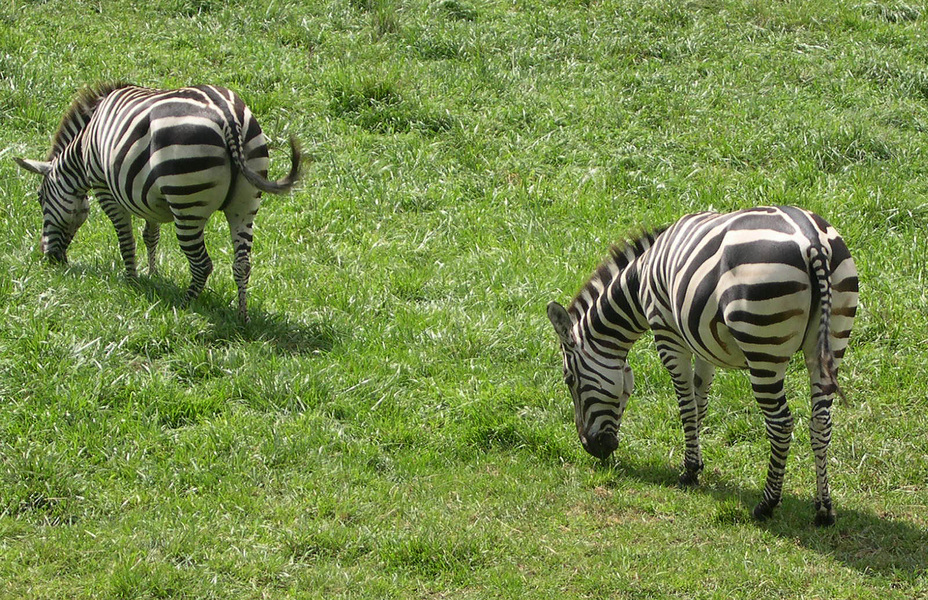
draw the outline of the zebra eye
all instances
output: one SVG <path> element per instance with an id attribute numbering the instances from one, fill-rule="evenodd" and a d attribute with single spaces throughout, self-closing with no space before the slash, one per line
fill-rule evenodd
<path id="1" fill-rule="evenodd" d="M 575 383 L 575 378 L 573 374 L 567 371 L 564 375 L 564 380 L 566 384 L 570 387 L 573 387 Z"/>

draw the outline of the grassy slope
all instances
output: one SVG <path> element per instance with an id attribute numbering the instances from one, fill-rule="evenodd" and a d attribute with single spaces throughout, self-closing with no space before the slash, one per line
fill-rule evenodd
<path id="1" fill-rule="evenodd" d="M 119 2 L 50 1 L 0 7 L 0 316 L 0 596 L 21 597 L 583 598 L 588 597 L 909 597 L 928 594 L 928 443 L 926 270 L 928 81 L 925 12 L 901 2 L 759 2 L 720 0 L 567 3 L 363 0 L 318 3 L 192 0 L 159 0 L 132 9 Z M 737 208 L 764 203 L 798 203 L 823 213 L 845 235 L 861 271 L 863 307 L 841 378 L 854 401 L 837 409 L 831 468 L 840 523 L 827 532 L 811 528 L 814 477 L 806 430 L 808 385 L 798 361 L 789 378 L 798 424 L 784 504 L 772 522 L 758 526 L 746 518 L 762 483 L 767 444 L 743 374 L 722 373 L 715 386 L 704 446 L 709 465 L 702 489 L 686 493 L 673 487 L 682 441 L 670 386 L 647 340 L 631 356 L 638 384 L 615 460 L 602 467 L 585 455 L 576 440 L 554 340 L 543 313 L 549 299 L 568 300 L 612 242 L 636 226 L 663 223 L 692 210 Z M 159 87 L 208 82 L 238 89 L 275 142 L 271 168 L 284 171 L 283 139 L 296 132 L 310 155 L 304 188 L 289 198 L 268 198 L 257 221 L 250 326 L 236 323 L 226 227 L 217 218 L 207 240 L 217 267 L 204 296 L 189 310 L 177 305 L 187 281 L 186 262 L 166 228 L 159 276 L 135 289 L 124 282 L 112 229 L 96 207 L 71 249 L 69 269 L 48 268 L 35 251 L 40 223 L 32 178 L 18 172 L 10 156 L 40 157 L 75 89 L 97 79 L 124 79 Z"/>

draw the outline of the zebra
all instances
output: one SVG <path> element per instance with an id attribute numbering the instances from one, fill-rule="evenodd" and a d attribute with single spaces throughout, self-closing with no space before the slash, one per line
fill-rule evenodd
<path id="1" fill-rule="evenodd" d="M 790 357 L 802 349 L 811 383 L 811 443 L 816 468 L 815 525 L 833 525 L 836 518 L 830 493 L 826 456 L 832 432 L 831 407 L 835 393 L 844 396 L 837 382 L 837 370 L 847 348 L 858 301 L 858 276 L 850 252 L 838 232 L 820 216 L 798 207 L 778 206 L 746 209 L 728 213 L 703 212 L 686 215 L 670 226 L 652 230 L 613 248 L 567 309 L 555 301 L 547 305 L 547 314 L 561 343 L 564 380 L 573 399 L 575 422 L 582 445 L 592 455 L 604 461 L 618 446 L 618 429 L 635 381 L 626 359 L 633 344 L 650 328 L 661 362 L 670 374 L 676 394 L 686 443 L 680 485 L 695 485 L 704 466 L 699 438 L 716 367 L 748 369 L 753 393 L 765 420 L 771 450 L 763 498 L 752 511 L 756 520 L 767 520 L 781 500 L 783 480 L 794 424 L 784 393 L 784 379 Z"/>
<path id="2" fill-rule="evenodd" d="M 147 250 L 149 274 L 156 273 L 156 253 L 162 223 L 174 222 L 178 243 L 188 259 L 191 279 L 183 301 L 187 305 L 200 295 L 213 268 L 204 243 L 204 228 L 211 214 L 222 210 L 229 224 L 234 253 L 233 276 L 238 288 L 238 307 L 241 318 L 247 322 L 247 287 L 251 270 L 252 228 L 262 192 L 278 194 L 288 192 L 298 180 L 301 154 L 295 138 L 290 138 L 291 168 L 285 177 L 274 182 L 267 179 L 269 156 L 266 139 L 256 119 L 242 100 L 232 90 L 208 85 L 168 90 L 150 89 L 123 83 L 102 83 L 80 89 L 54 135 L 51 149 L 45 161 L 14 159 L 22 168 L 42 176 L 38 194 L 43 216 L 41 251 L 52 262 L 66 263 L 68 246 L 89 213 L 88 195 L 91 191 L 114 226 L 127 276 L 137 280 L 136 247 L 131 216 L 145 220 L 143 239 Z"/>

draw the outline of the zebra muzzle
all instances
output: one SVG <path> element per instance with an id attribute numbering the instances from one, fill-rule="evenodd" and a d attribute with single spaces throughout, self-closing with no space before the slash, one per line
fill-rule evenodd
<path id="1" fill-rule="evenodd" d="M 584 449 L 593 456 L 603 461 L 612 454 L 618 446 L 618 438 L 615 433 L 608 431 L 597 433 L 593 438 L 582 438 Z"/>

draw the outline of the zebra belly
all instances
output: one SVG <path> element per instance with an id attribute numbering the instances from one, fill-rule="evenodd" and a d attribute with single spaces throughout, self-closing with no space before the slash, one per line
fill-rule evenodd
<path id="1" fill-rule="evenodd" d="M 769 304 L 762 309 L 752 302 L 734 302 L 725 308 L 718 325 L 713 325 L 714 338 L 722 341 L 724 365 L 743 368 L 762 364 L 778 364 L 788 362 L 791 357 L 800 350 L 809 324 L 811 293 L 804 293 L 794 302 L 786 301 L 774 304 Z"/>
<path id="2" fill-rule="evenodd" d="M 723 368 L 743 369 L 749 367 L 745 355 L 728 326 L 719 318 L 712 316 L 702 322 L 701 327 L 693 329 L 687 323 L 686 315 L 674 315 L 666 314 L 652 314 L 649 320 L 650 328 L 658 335 L 673 340 L 676 344 L 713 365 Z"/>
<path id="3" fill-rule="evenodd" d="M 147 221 L 151 221 L 161 223 L 167 223 L 172 222 L 174 218 L 167 203 L 164 199 L 155 197 L 144 203 L 128 200 L 124 203 L 133 215 Z"/>
<path id="4" fill-rule="evenodd" d="M 700 341 L 687 340 L 692 352 L 716 367 L 742 369 L 747 368 L 748 364 L 744 353 L 732 334 L 730 329 L 720 320 L 712 319 L 709 325 L 709 336 L 701 336 Z"/>
<path id="5" fill-rule="evenodd" d="M 709 293 L 696 287 L 685 293 L 686 300 L 673 317 L 674 324 L 693 353 L 718 367 L 747 368 L 753 364 L 785 362 L 800 349 L 809 321 L 812 297 L 807 273 L 792 267 L 774 264 L 739 265 L 722 273 Z"/>
<path id="6" fill-rule="evenodd" d="M 167 223 L 179 219 L 207 219 L 211 214 L 220 209 L 228 194 L 231 183 L 231 168 L 226 154 L 214 150 L 206 156 L 195 156 L 188 159 L 167 158 L 161 153 L 153 154 L 146 168 L 141 170 L 132 182 L 131 193 L 127 194 L 124 187 L 116 190 L 118 198 L 132 214 L 146 220 Z"/>

